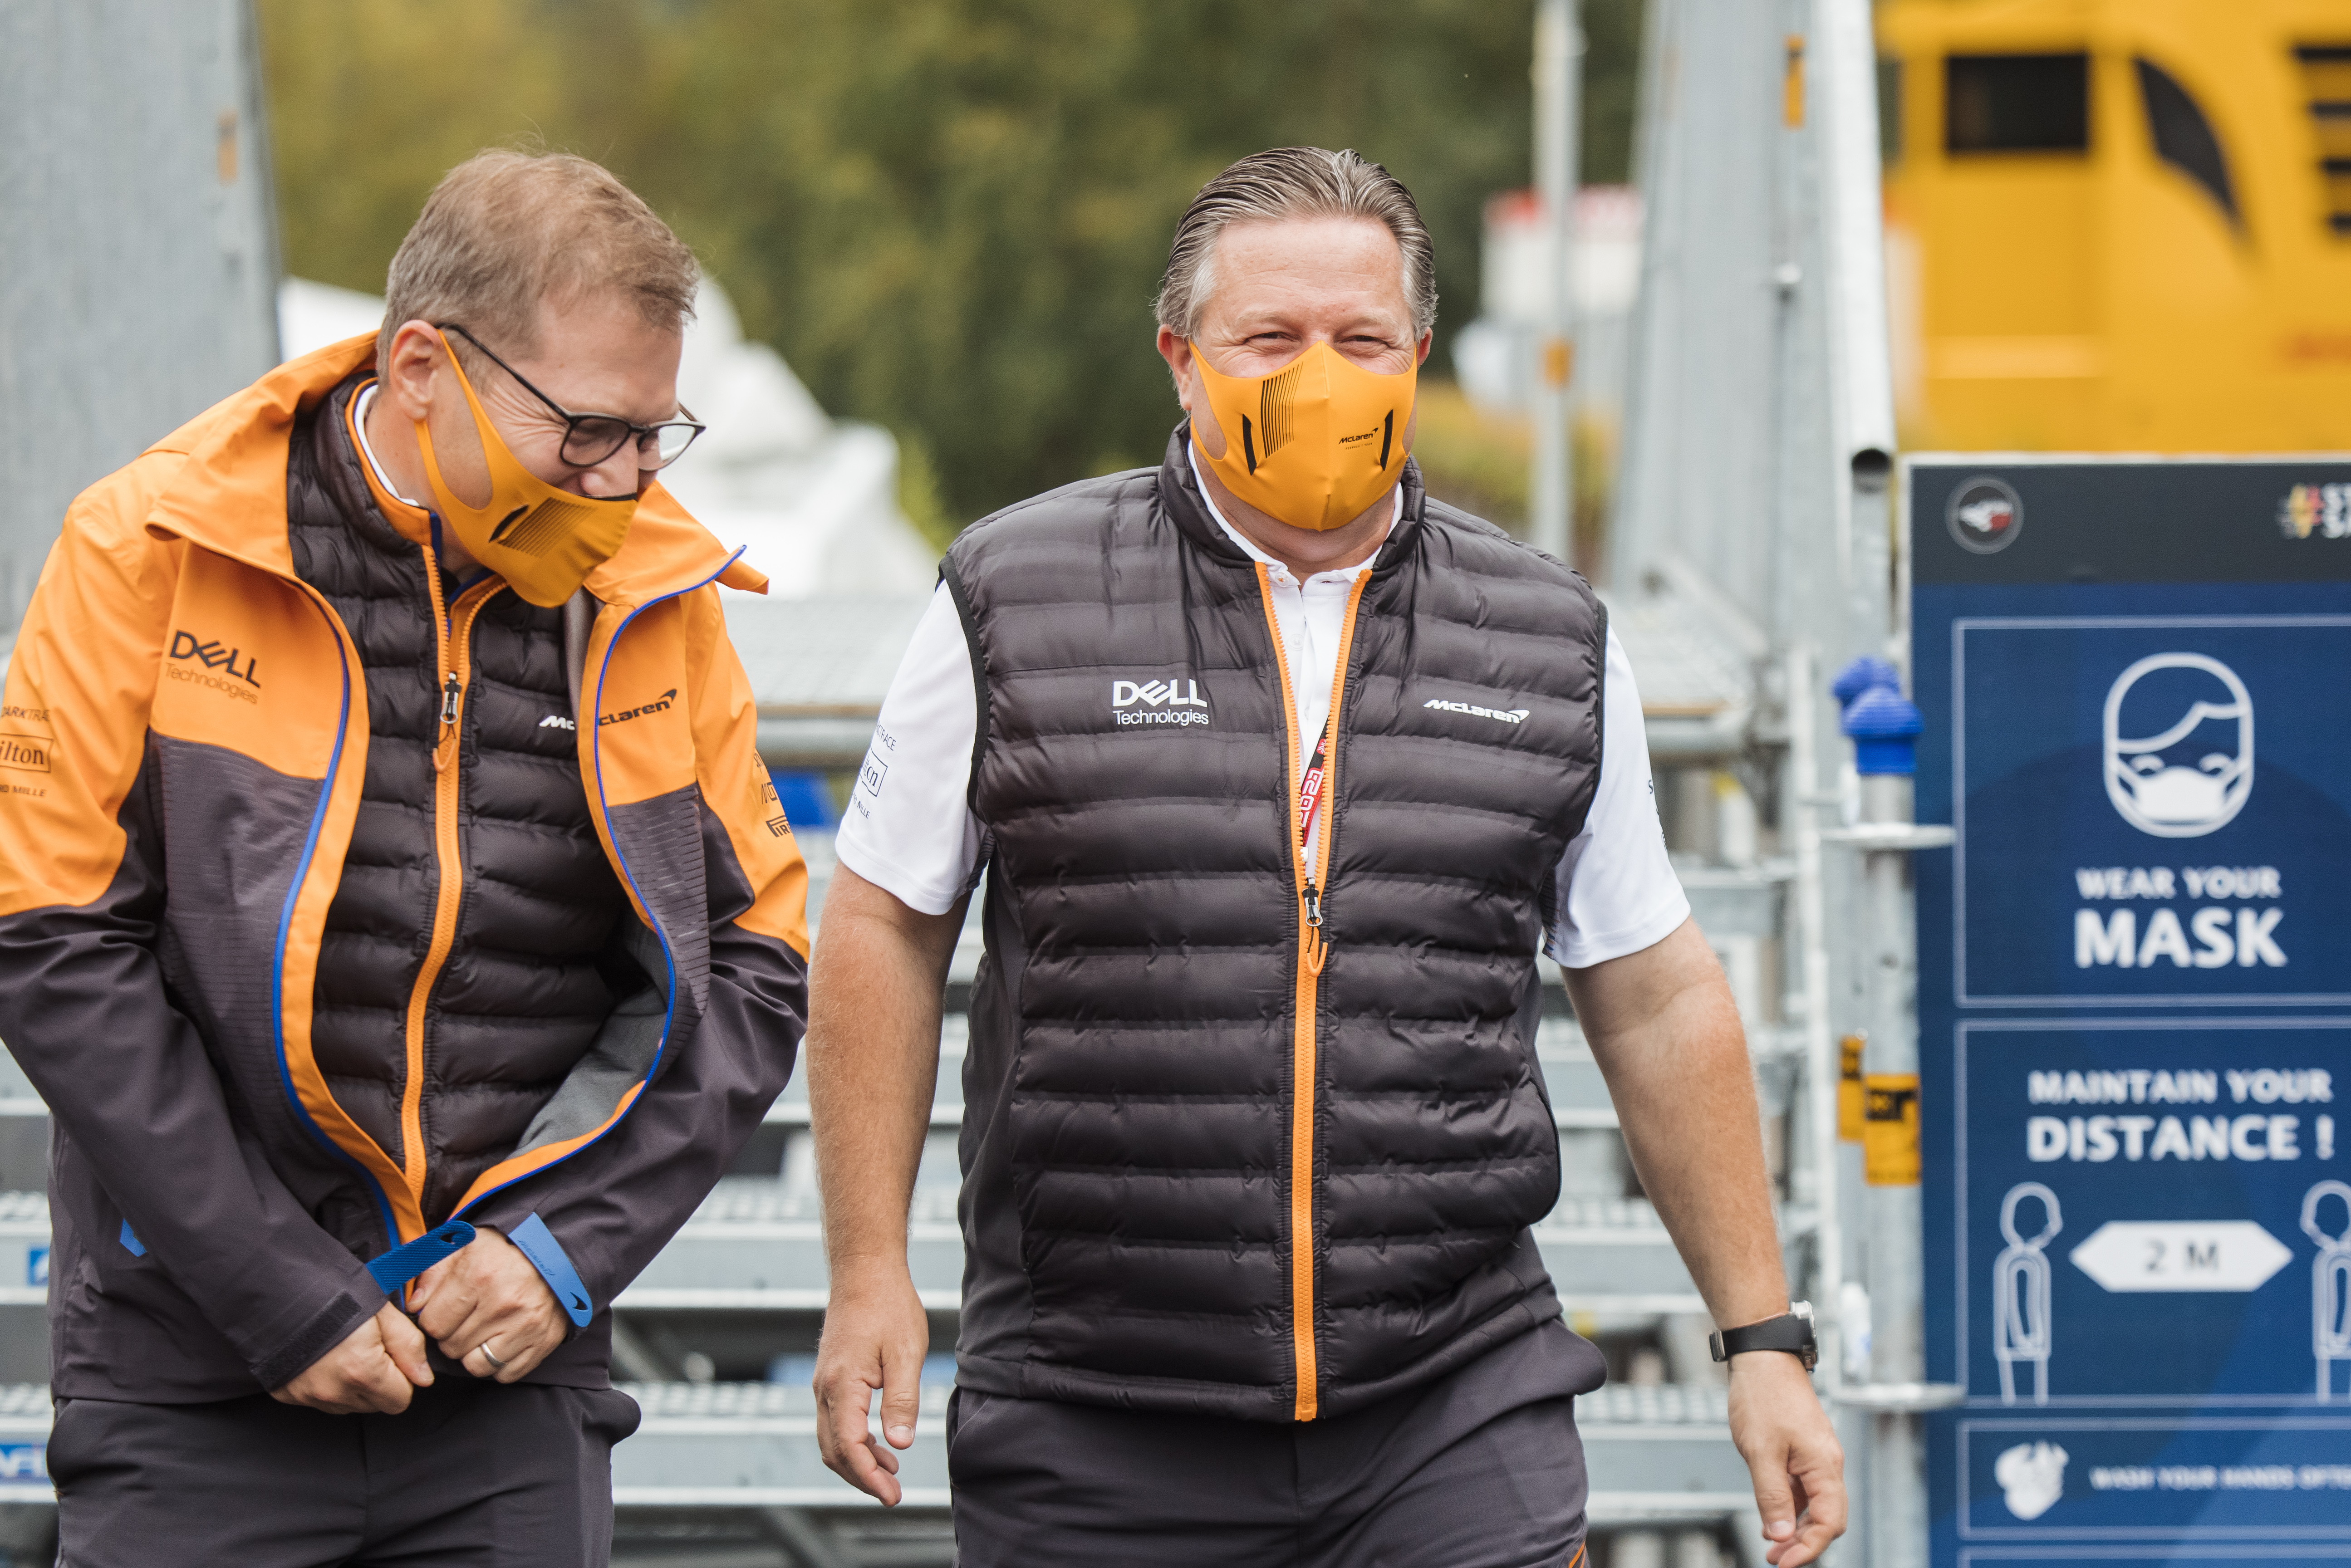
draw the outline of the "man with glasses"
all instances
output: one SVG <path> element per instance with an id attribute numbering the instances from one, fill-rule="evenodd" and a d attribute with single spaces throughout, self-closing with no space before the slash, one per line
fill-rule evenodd
<path id="1" fill-rule="evenodd" d="M 805 1019 L 804 869 L 756 749 L 756 712 L 712 585 L 764 586 L 660 489 L 654 476 L 700 433 L 674 385 L 697 272 L 686 247 L 608 172 L 578 158 L 486 152 L 444 179 L 392 262 L 382 331 L 291 361 L 170 436 L 75 502 L 16 644 L 5 699 L 18 766 L 0 774 L 0 1033 L 52 1110 L 53 1440 L 63 1560 L 83 1568 L 171 1562 L 290 1567 L 401 1561 L 572 1567 L 609 1560 L 611 1449 L 638 1417 L 609 1381 L 611 1302 L 707 1195 L 788 1077 Z"/>

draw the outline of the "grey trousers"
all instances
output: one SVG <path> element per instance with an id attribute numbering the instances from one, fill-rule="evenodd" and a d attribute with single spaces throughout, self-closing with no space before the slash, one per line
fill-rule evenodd
<path id="1" fill-rule="evenodd" d="M 1432 1385 L 1348 1416 L 1299 1425 L 1167 1415 L 957 1391 L 950 1406 L 948 1441 L 958 1568 L 1572 1568 L 1583 1551 L 1586 1472 L 1573 1417 L 1573 1393 L 1596 1387 L 1602 1375 L 1599 1353 L 1554 1320 Z"/>
<path id="2" fill-rule="evenodd" d="M 237 1564 L 239 1568 L 601 1568 L 611 1558 L 611 1448 L 639 1424 L 636 1404 L 619 1391 L 479 1382 L 445 1372 L 401 1415 L 334 1416 L 279 1404 L 264 1395 L 215 1403 L 171 1406 L 77 1399 L 60 1400 L 47 1457 L 59 1499 L 59 1568 L 149 1568 L 166 1563 Z"/>

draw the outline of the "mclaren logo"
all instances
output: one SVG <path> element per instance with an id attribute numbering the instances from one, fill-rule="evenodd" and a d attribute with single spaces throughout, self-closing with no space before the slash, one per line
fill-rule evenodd
<path id="1" fill-rule="evenodd" d="M 551 714 L 543 716 L 538 727 L 544 728 L 549 727 L 569 730 L 576 730 L 576 722 L 571 717 Z"/>
<path id="2" fill-rule="evenodd" d="M 1429 698 L 1423 704 L 1426 709 L 1472 716 L 1514 725 L 1521 724 L 1531 714 L 1530 709 L 1498 710 L 1485 706 L 1437 698 Z"/>
<path id="3" fill-rule="evenodd" d="M 1185 727 L 1208 725 L 1207 701 L 1199 695 L 1197 681 L 1154 678 L 1146 681 L 1114 680 L 1112 705 L 1115 723 L 1121 726 L 1146 725 Z"/>
<path id="4" fill-rule="evenodd" d="M 672 707 L 677 693 L 673 687 L 653 701 L 622 712 L 598 716 L 597 723 L 600 727 L 623 723 L 646 715 L 664 711 Z"/>

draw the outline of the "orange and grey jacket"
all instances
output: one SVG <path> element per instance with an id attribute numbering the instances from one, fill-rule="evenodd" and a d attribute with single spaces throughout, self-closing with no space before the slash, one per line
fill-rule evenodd
<path id="1" fill-rule="evenodd" d="M 607 1376 L 609 1305 L 705 1196 L 788 1077 L 806 1017 L 805 871 L 756 751 L 754 699 L 725 631 L 715 584 L 762 586 L 659 489 L 648 493 L 621 551 L 594 573 L 572 608 L 575 767 L 597 841 L 628 902 L 621 936 L 645 991 L 622 997 L 545 1087 L 509 1147 L 472 1155 L 458 1179 L 424 1128 L 453 1090 L 423 1060 L 435 1000 L 427 953 L 390 1118 L 319 1051 L 320 961 L 372 768 L 370 684 L 351 627 L 298 567 L 289 541 L 289 454 L 328 401 L 370 362 L 372 340 L 353 340 L 286 365 L 177 432 L 76 500 L 9 662 L 0 731 L 0 1033 L 54 1114 L 50 1312 L 58 1396 L 166 1402 L 218 1399 L 283 1385 L 387 1300 L 365 1264 L 452 1217 L 517 1235 L 585 1332 L 542 1364 L 533 1381 L 596 1385 Z M 441 854 L 432 948 L 443 952 L 466 897 L 455 783 L 426 800 Z M 462 615 L 444 615 L 455 737 L 482 682 L 463 667 Z M 475 610 L 506 591 L 493 579 L 449 608 Z"/>

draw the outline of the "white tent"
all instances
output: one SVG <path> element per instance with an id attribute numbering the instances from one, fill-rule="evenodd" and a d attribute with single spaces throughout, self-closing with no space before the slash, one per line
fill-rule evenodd
<path id="1" fill-rule="evenodd" d="M 663 476 L 664 484 L 705 527 L 771 579 L 770 596 L 782 599 L 923 595 L 935 580 L 936 555 L 895 504 L 897 448 L 890 433 L 875 425 L 830 419 L 771 347 L 744 340 L 735 309 L 717 284 L 705 280 L 686 338 L 679 378 L 680 400 L 710 427 L 688 455 Z M 383 312 L 381 298 L 290 277 L 279 289 L 280 340 L 288 359 L 377 327 Z"/>

